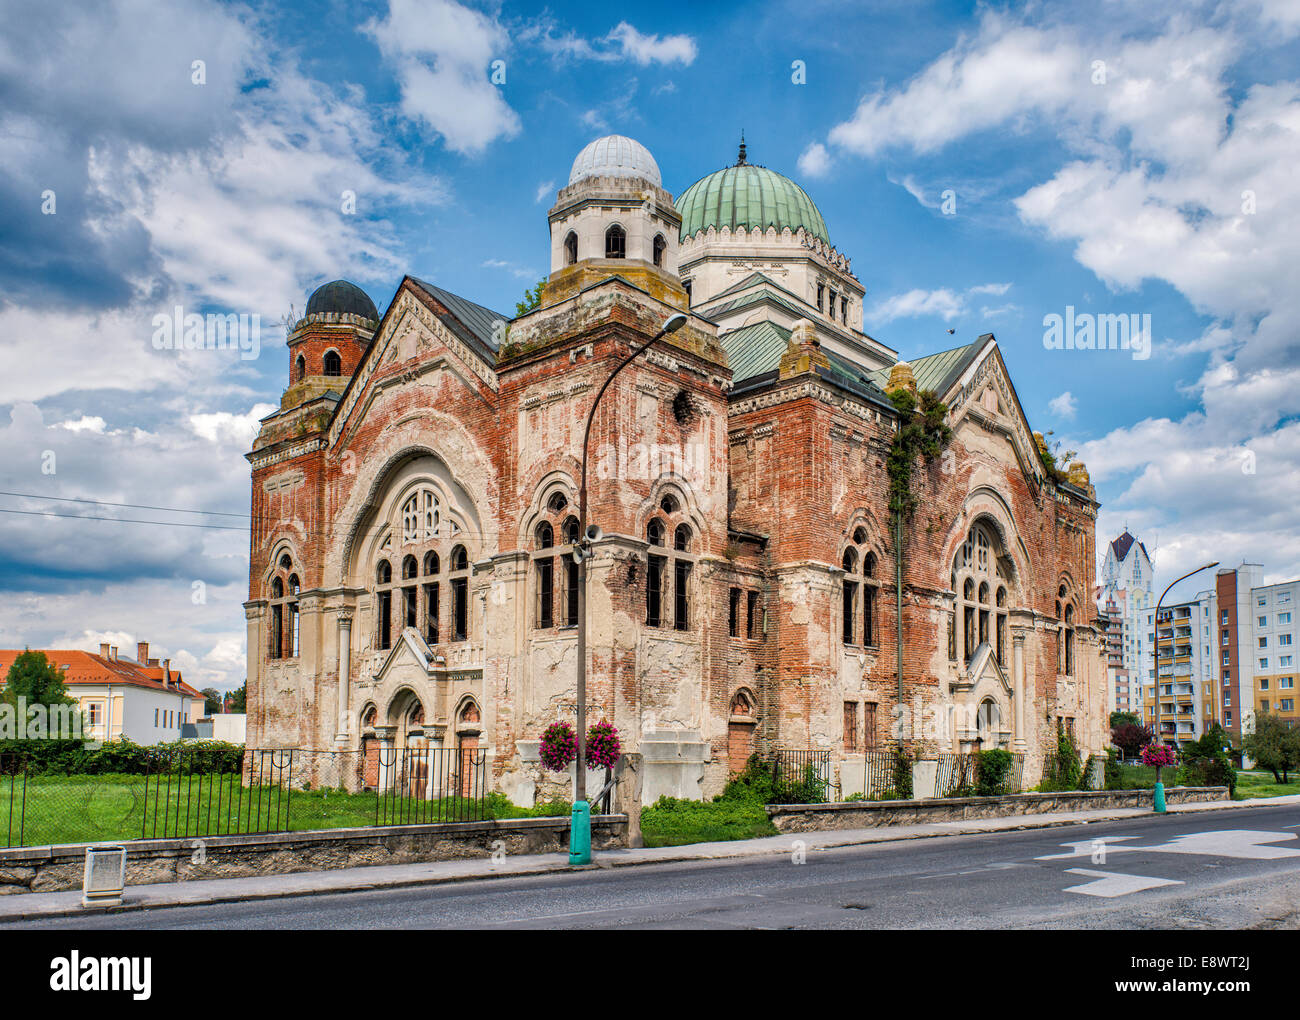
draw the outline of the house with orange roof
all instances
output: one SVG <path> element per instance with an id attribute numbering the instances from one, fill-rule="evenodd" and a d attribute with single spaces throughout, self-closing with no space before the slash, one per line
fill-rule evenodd
<path id="1" fill-rule="evenodd" d="M 149 643 L 138 642 L 136 660 L 119 656 L 117 647 L 103 642 L 96 653 L 75 649 L 38 649 L 62 674 L 70 696 L 77 700 L 83 713 L 87 738 L 104 741 L 126 738 L 144 745 L 180 740 L 183 726 L 194 722 L 204 714 L 205 695 L 184 682 L 180 671 L 170 667 L 170 659 L 149 658 Z M 25 649 L 0 649 L 0 689 L 12 663 Z"/>

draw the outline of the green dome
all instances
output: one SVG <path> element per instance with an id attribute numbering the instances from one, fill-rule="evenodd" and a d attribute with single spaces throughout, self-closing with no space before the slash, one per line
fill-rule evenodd
<path id="1" fill-rule="evenodd" d="M 682 218 L 680 236 L 683 240 L 710 227 L 736 229 L 743 226 L 748 230 L 775 228 L 778 232 L 787 227 L 794 233 L 800 227 L 829 245 L 828 231 L 819 210 L 804 190 L 789 178 L 766 168 L 746 163 L 742 161 L 697 181 L 676 200 L 675 205 Z"/>

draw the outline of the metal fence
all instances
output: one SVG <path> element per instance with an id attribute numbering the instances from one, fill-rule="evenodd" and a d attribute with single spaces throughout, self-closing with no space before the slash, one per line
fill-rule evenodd
<path id="1" fill-rule="evenodd" d="M 484 820 L 493 817 L 487 752 L 479 749 L 440 748 L 392 749 L 375 747 L 353 752 L 252 749 L 220 761 L 201 751 L 171 750 L 157 754 L 138 775 L 51 774 L 40 764 L 20 755 L 0 754 L 0 846 L 12 847 L 161 838 L 185 838 L 336 828 Z"/>
<path id="2" fill-rule="evenodd" d="M 774 788 L 792 798 L 788 803 L 821 803 L 840 800 L 840 785 L 834 774 L 831 752 L 827 750 L 799 749 L 779 749 L 773 752 L 773 757 L 770 764 Z"/>
<path id="3" fill-rule="evenodd" d="M 893 799 L 901 796 L 898 786 L 895 753 L 888 751 L 867 751 L 865 755 L 865 785 L 864 796 L 868 799 Z"/>
<path id="4" fill-rule="evenodd" d="M 935 796 L 940 797 L 975 795 L 979 789 L 978 753 L 963 754 L 939 754 Z M 1023 792 L 1024 754 L 1012 754 L 1011 766 L 997 793 L 1008 794 Z"/>

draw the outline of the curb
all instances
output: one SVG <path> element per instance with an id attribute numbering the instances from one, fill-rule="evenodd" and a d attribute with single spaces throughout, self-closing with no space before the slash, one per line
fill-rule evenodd
<path id="1" fill-rule="evenodd" d="M 279 889 L 213 895 L 193 900 L 142 900 L 109 907 L 88 908 L 78 905 L 52 910 L 4 913 L 4 899 L 0 897 L 0 923 L 75 917 L 105 916 L 146 910 L 191 907 L 433 886 L 563 873 L 675 864 L 690 861 L 717 861 L 785 854 L 787 847 L 746 847 L 747 841 L 735 841 L 735 850 L 683 854 L 661 858 L 620 859 L 609 852 L 594 858 L 592 865 L 576 866 L 565 863 L 541 864 L 516 870 L 377 881 L 361 880 L 327 888 Z M 1143 818 L 1154 814 L 1148 809 L 1125 808 L 1112 813 L 1081 818 L 1043 819 L 1028 815 L 1016 824 L 990 829 L 966 825 L 949 831 L 891 832 L 887 826 L 868 836 L 857 836 L 808 848 L 821 851 L 911 840 L 985 835 Z M 1300 796 L 1239 801 L 1208 802 L 1170 806 L 1167 815 L 1173 815 L 1300 803 Z M 779 834 L 791 839 L 828 834 L 834 830 L 816 830 L 804 833 L 794 832 Z"/>

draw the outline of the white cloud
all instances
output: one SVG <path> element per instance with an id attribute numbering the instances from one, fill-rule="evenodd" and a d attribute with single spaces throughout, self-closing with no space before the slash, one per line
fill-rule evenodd
<path id="1" fill-rule="evenodd" d="M 1010 289 L 1011 283 L 993 283 L 975 286 L 959 292 L 948 288 L 928 290 L 918 288 L 882 299 L 867 314 L 868 321 L 886 322 L 901 318 L 936 315 L 948 322 L 967 312 L 970 296 L 987 294 L 1002 295 Z"/>
<path id="2" fill-rule="evenodd" d="M 1300 149 L 1300 83 L 1274 75 L 1264 84 L 1240 80 L 1252 70 L 1240 60 L 1300 31 L 1295 5 L 1270 1 L 1219 10 L 1215 27 L 1198 27 L 1182 17 L 1127 33 L 1118 6 L 1105 28 L 1021 24 L 1013 16 L 985 11 L 976 30 L 902 86 L 873 92 L 828 136 L 830 147 L 869 157 L 894 149 L 930 154 L 982 132 L 1052 132 L 1069 155 L 1012 203 L 1022 222 L 1047 237 L 1072 243 L 1076 260 L 1113 290 L 1135 289 L 1153 279 L 1180 291 L 1194 311 L 1214 320 L 1195 339 L 1167 339 L 1158 349 L 1164 358 L 1208 354 L 1206 370 L 1185 391 L 1199 397 L 1201 408 L 1175 419 L 1146 420 L 1078 445 L 1095 479 L 1128 485 L 1099 520 L 1099 535 L 1127 520 L 1164 533 L 1161 572 L 1194 566 L 1197 558 L 1265 561 L 1290 577 L 1300 573 L 1300 541 L 1293 522 L 1300 480 L 1300 445 L 1292 419 L 1300 413 L 1300 364 L 1295 323 L 1300 321 L 1300 293 L 1293 281 L 1300 258 L 1300 178 L 1295 173 L 1295 155 Z M 951 291 L 904 294 L 892 307 L 916 306 L 956 315 Z M 904 186 L 924 205 L 925 189 L 905 177 Z M 1256 458 L 1257 474 L 1242 474 L 1247 450 Z M 1095 60 L 1104 60 L 1105 84 L 1094 84 Z"/>
<path id="3" fill-rule="evenodd" d="M 491 83 L 487 72 L 492 61 L 505 58 L 511 40 L 503 27 L 485 14 L 446 0 L 390 0 L 387 17 L 370 21 L 364 28 L 376 41 L 384 58 L 394 64 L 401 89 L 401 111 L 405 116 L 434 130 L 454 152 L 480 154 L 493 140 L 515 137 L 522 128 L 518 116 L 505 100 L 501 88 Z"/>
<path id="4" fill-rule="evenodd" d="M 1048 405 L 1050 411 L 1057 417 L 1063 419 L 1073 419 L 1077 411 L 1077 399 L 1067 390 L 1051 400 Z"/>
<path id="5" fill-rule="evenodd" d="M 687 67 L 693 63 L 697 55 L 696 44 L 691 36 L 682 34 L 665 36 L 643 34 L 627 22 L 620 22 L 609 34 L 608 39 L 621 45 L 621 53 L 642 66 L 654 63 L 679 63 Z"/>
<path id="6" fill-rule="evenodd" d="M 556 190 L 556 180 L 548 180 L 539 184 L 535 196 L 535 203 L 540 203 L 549 198 Z"/>
<path id="7" fill-rule="evenodd" d="M 813 178 L 823 177 L 829 173 L 832 163 L 830 153 L 822 143 L 813 143 L 806 148 L 799 158 L 797 164 L 800 174 L 806 177 Z"/>
<path id="8" fill-rule="evenodd" d="M 603 38 L 587 39 L 570 30 L 557 34 L 556 24 L 551 19 L 544 19 L 521 32 L 521 42 L 535 42 L 556 60 L 591 60 L 605 62 L 629 60 L 641 66 L 656 64 L 670 65 L 675 63 L 687 66 L 693 63 L 699 51 L 693 36 L 682 34 L 663 36 L 643 33 L 626 21 L 621 22 Z M 674 87 L 668 82 L 663 88 L 670 91 Z"/>

